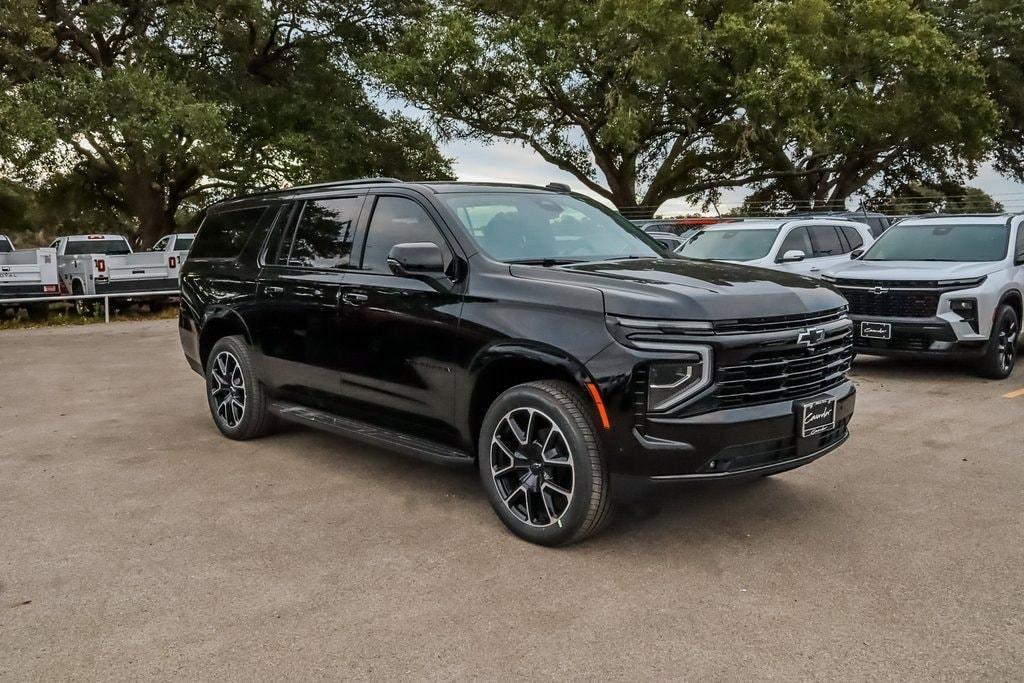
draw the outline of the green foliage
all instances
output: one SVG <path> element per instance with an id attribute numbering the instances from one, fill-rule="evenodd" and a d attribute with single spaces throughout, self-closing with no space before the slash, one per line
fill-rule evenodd
<path id="1" fill-rule="evenodd" d="M 749 148 L 769 169 L 801 171 L 764 184 L 761 198 L 785 197 L 814 205 L 834 203 L 862 190 L 871 180 L 892 186 L 920 178 L 936 182 L 961 179 L 975 171 L 975 164 L 990 150 L 990 137 L 996 126 L 996 115 L 980 69 L 962 54 L 931 18 L 901 0 L 852 0 L 845 2 L 797 0 L 785 3 L 770 3 L 751 20 L 733 21 L 739 46 L 755 30 L 761 37 L 748 52 L 741 53 L 739 93 L 754 140 Z"/>
<path id="2" fill-rule="evenodd" d="M 340 177 L 394 175 L 407 178 L 450 177 L 450 167 L 423 126 L 401 116 L 380 111 L 365 90 L 354 59 L 363 51 L 379 49 L 397 37 L 402 22 L 415 12 L 415 5 L 395 0 L 366 3 L 311 0 L 114 0 L 39 3 L 16 0 L 0 5 L 0 121 L 0 156 L 15 180 L 53 198 L 59 189 L 69 190 L 63 223 L 111 216 L 145 246 L 173 229 L 204 204 L 228 193 Z"/>
<path id="3" fill-rule="evenodd" d="M 872 198 L 868 203 L 872 210 L 894 215 L 901 215 L 937 212 L 956 214 L 973 213 L 1001 213 L 1004 207 L 981 189 L 948 182 L 936 184 L 914 183 L 898 188 L 890 194 L 881 194 Z"/>
<path id="4" fill-rule="evenodd" d="M 399 48 L 378 56 L 375 66 L 397 92 L 430 111 L 439 130 L 446 135 L 518 140 L 620 206 L 654 205 L 671 196 L 713 197 L 720 188 L 751 183 L 770 195 L 810 202 L 830 202 L 850 195 L 875 178 L 891 183 L 915 177 L 959 178 L 987 153 L 997 118 L 980 69 L 939 29 L 934 20 L 907 0 L 665 0 L 657 2 L 524 0 L 513 4 L 483 0 L 448 0 L 435 3 L 432 14 L 406 35 Z"/>
<path id="5" fill-rule="evenodd" d="M 962 52 L 980 64 L 984 70 L 989 91 L 998 108 L 1000 123 L 993 150 L 997 169 L 1024 183 L 1024 38 L 1024 0 L 931 0 L 923 4 L 937 17 L 948 34 L 956 40 Z"/>

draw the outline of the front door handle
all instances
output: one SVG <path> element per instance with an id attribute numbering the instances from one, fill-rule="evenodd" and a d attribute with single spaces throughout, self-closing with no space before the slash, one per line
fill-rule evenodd
<path id="1" fill-rule="evenodd" d="M 348 292 L 342 295 L 343 301 L 351 305 L 360 305 L 368 301 L 368 295 L 357 292 Z"/>
<path id="2" fill-rule="evenodd" d="M 283 287 L 277 286 L 265 286 L 264 290 L 266 294 L 279 294 L 285 291 Z"/>

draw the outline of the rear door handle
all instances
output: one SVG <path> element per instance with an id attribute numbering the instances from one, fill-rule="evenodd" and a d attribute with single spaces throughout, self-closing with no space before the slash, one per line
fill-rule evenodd
<path id="1" fill-rule="evenodd" d="M 368 301 L 368 295 L 357 292 L 348 292 L 342 295 L 342 301 L 351 305 L 360 305 Z"/>
<path id="2" fill-rule="evenodd" d="M 284 292 L 284 288 L 279 286 L 265 286 L 264 290 L 266 294 L 279 294 Z"/>

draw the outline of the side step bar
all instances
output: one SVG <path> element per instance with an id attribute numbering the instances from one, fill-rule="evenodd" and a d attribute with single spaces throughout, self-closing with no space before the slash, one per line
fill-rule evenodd
<path id="1" fill-rule="evenodd" d="M 349 418 L 342 417 L 315 409 L 287 402 L 273 401 L 270 407 L 271 412 L 285 420 L 331 432 L 389 450 L 395 451 L 430 462 L 449 465 L 456 464 L 464 465 L 473 463 L 472 455 L 460 449 Z"/>

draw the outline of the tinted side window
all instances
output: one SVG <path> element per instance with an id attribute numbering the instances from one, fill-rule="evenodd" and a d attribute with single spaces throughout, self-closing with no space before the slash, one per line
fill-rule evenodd
<path id="1" fill-rule="evenodd" d="M 819 257 L 839 255 L 845 252 L 835 228 L 831 226 L 810 226 L 809 231 L 814 252 L 813 257 Z"/>
<path id="2" fill-rule="evenodd" d="M 447 258 L 450 252 L 435 223 L 421 206 L 412 200 L 396 197 L 380 197 L 377 201 L 369 226 L 364 249 L 362 265 L 363 269 L 375 272 L 390 273 L 387 263 L 387 256 L 393 246 L 402 243 L 431 242 L 438 245 Z"/>
<path id="3" fill-rule="evenodd" d="M 292 266 L 323 268 L 343 268 L 349 265 L 357 221 L 363 196 L 308 201 L 299 219 L 286 264 Z"/>
<path id="4" fill-rule="evenodd" d="M 1017 225 L 1017 234 L 1015 250 L 1014 249 L 1015 260 L 1024 257 L 1024 221 Z"/>
<path id="5" fill-rule="evenodd" d="M 197 258 L 234 258 L 238 257 L 251 234 L 257 226 L 266 209 L 260 206 L 259 208 L 246 209 L 208 214 L 196 237 L 189 257 Z"/>
<path id="6" fill-rule="evenodd" d="M 807 229 L 802 226 L 791 231 L 785 239 L 778 252 L 778 256 L 782 257 L 787 251 L 796 250 L 803 252 L 807 258 L 811 256 L 813 251 L 807 232 Z"/>
<path id="7" fill-rule="evenodd" d="M 847 226 L 843 226 L 842 231 L 850 245 L 851 251 L 862 247 L 864 243 L 860 233 L 855 228 Z"/>

